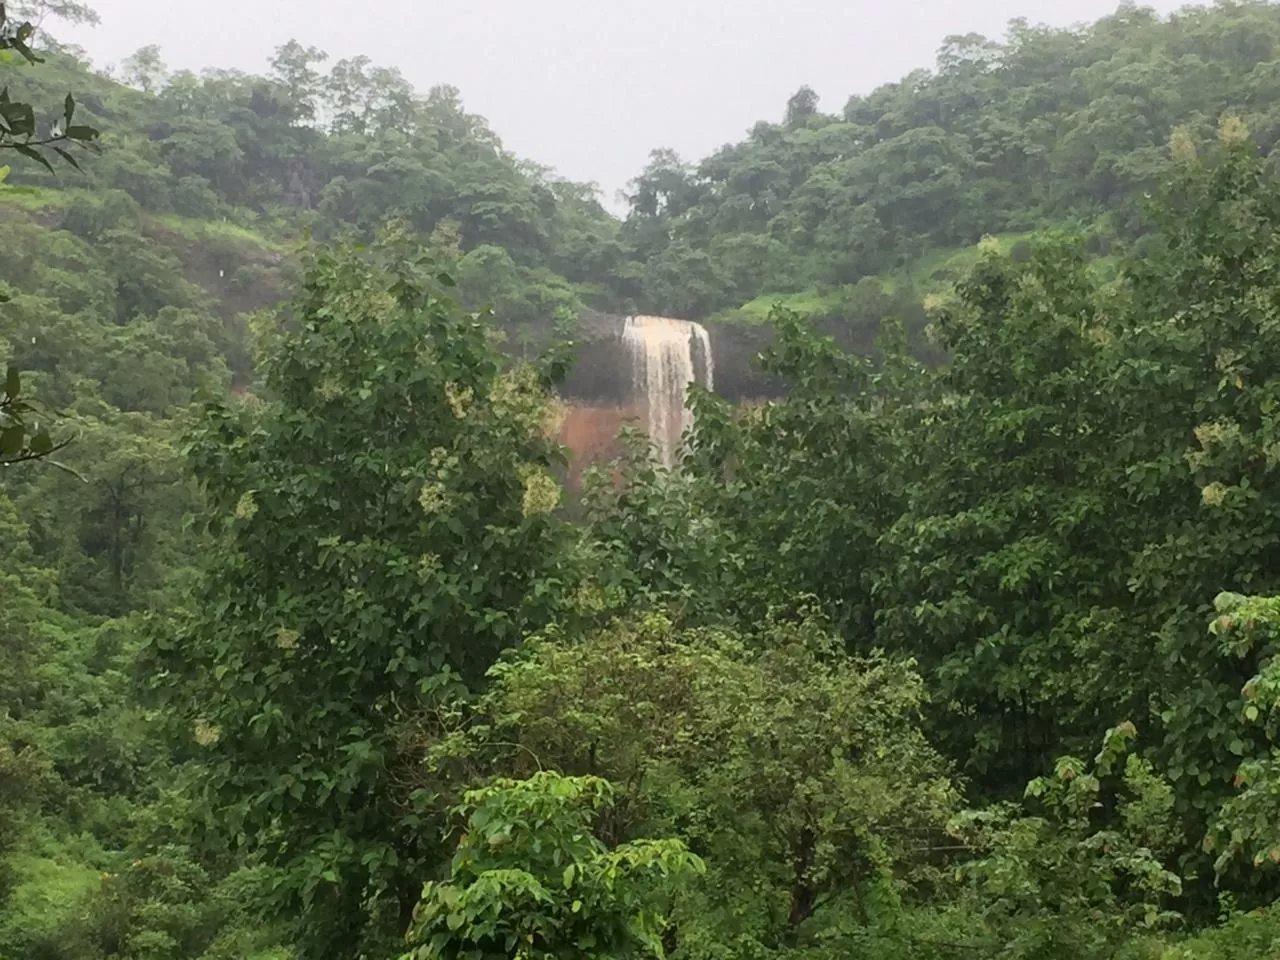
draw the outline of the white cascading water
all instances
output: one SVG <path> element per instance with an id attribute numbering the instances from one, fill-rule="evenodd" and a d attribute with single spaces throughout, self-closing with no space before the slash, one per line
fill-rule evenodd
<path id="1" fill-rule="evenodd" d="M 694 346 L 698 343 L 703 362 L 701 385 L 709 389 L 714 388 L 714 367 L 709 336 L 704 327 L 694 322 L 654 316 L 631 316 L 624 321 L 622 338 L 630 354 L 636 390 L 646 404 L 648 433 L 658 460 L 668 468 L 674 466 L 681 437 L 692 425 L 693 416 L 686 406 L 687 391 L 691 383 L 699 382 Z"/>

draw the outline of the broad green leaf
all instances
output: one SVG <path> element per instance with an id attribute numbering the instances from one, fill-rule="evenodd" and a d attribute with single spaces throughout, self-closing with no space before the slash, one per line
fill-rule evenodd
<path id="1" fill-rule="evenodd" d="M 29 445 L 32 453 L 41 456 L 48 454 L 54 449 L 54 443 L 50 435 L 47 430 L 41 429 L 31 437 Z"/>
<path id="2" fill-rule="evenodd" d="M 12 148 L 21 155 L 38 163 L 51 173 L 55 173 L 47 158 L 38 151 L 30 147 L 23 144 L 15 144 Z"/>
<path id="3" fill-rule="evenodd" d="M 18 454 L 23 450 L 25 442 L 25 429 L 21 426 L 13 426 L 0 430 L 0 454 L 11 456 Z"/>
<path id="4" fill-rule="evenodd" d="M 77 171 L 81 170 L 80 166 L 76 159 L 66 150 L 60 147 L 54 146 L 53 151 Z"/>

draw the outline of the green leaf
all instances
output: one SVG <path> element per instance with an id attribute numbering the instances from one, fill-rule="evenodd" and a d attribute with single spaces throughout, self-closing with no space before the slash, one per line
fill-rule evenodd
<path id="1" fill-rule="evenodd" d="M 85 125 L 69 125 L 64 132 L 64 136 L 68 139 L 85 142 L 94 140 L 99 137 L 99 131 L 95 128 Z"/>
<path id="2" fill-rule="evenodd" d="M 16 136 L 32 136 L 35 132 L 35 116 L 32 107 L 28 104 L 17 102 L 0 104 L 0 115 L 7 124 L 12 134 Z"/>
<path id="3" fill-rule="evenodd" d="M 62 148 L 56 146 L 51 149 L 75 169 L 82 172 L 80 167 L 77 161 L 69 152 Z"/>
<path id="4" fill-rule="evenodd" d="M 566 890 L 572 886 L 576 873 L 576 864 L 571 863 L 564 869 L 563 876 L 563 885 Z"/>
<path id="5" fill-rule="evenodd" d="M 51 173 L 54 173 L 53 167 L 45 157 L 36 150 L 23 144 L 15 144 L 13 148 L 20 154 L 25 157 L 39 163 Z"/>
<path id="6" fill-rule="evenodd" d="M 16 37 L 10 39 L 9 43 L 12 49 L 17 50 L 27 62 L 32 64 L 43 63 L 43 59 L 34 54 L 24 40 Z"/>
<path id="7" fill-rule="evenodd" d="M 23 448 L 25 440 L 25 428 L 19 425 L 0 430 L 0 454 L 8 456 L 20 453 Z"/>
<path id="8" fill-rule="evenodd" d="M 30 448 L 33 454 L 42 456 L 51 452 L 54 448 L 54 444 L 50 435 L 47 431 L 42 429 L 33 436 L 30 441 Z"/>
<path id="9" fill-rule="evenodd" d="M 7 369 L 5 390 L 6 396 L 11 401 L 16 399 L 21 394 L 21 375 L 18 367 L 10 365 Z"/>
<path id="10" fill-rule="evenodd" d="M 75 101 L 72 95 L 68 94 L 65 99 L 64 104 L 64 118 L 66 125 L 70 125 L 75 111 L 76 105 Z"/>

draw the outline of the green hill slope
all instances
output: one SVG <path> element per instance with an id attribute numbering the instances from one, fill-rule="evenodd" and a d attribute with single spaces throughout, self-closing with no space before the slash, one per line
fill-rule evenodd
<path id="1" fill-rule="evenodd" d="M 1140 199 L 1164 170 L 1170 133 L 1184 124 L 1194 141 L 1208 139 L 1224 112 L 1239 113 L 1267 153 L 1280 133 L 1280 6 L 1255 1 L 1188 8 L 1166 19 L 1132 4 L 1091 25 L 1058 30 L 1015 21 L 1003 41 L 972 35 L 945 39 L 934 71 L 920 71 L 848 101 L 839 113 L 823 113 L 812 91 L 803 88 L 790 100 L 782 123 L 761 122 L 742 140 L 697 163 L 686 163 L 669 151 L 658 151 L 634 183 L 623 238 L 633 255 L 634 283 L 654 310 L 704 317 L 774 293 L 799 294 L 802 305 L 872 275 L 912 276 L 917 284 L 930 279 L 930 265 L 974 244 L 982 235 L 1016 235 L 1050 224 L 1075 224 L 1106 237 L 1132 241 L 1146 232 Z"/>
<path id="2" fill-rule="evenodd" d="M 286 245 L 307 234 L 326 239 L 346 229 L 366 234 L 389 217 L 401 217 L 456 269 L 469 302 L 492 304 L 513 327 L 544 327 L 550 317 L 584 309 L 639 310 L 702 318 L 754 319 L 779 295 L 803 307 L 835 312 L 862 278 L 879 277 L 885 293 L 943 285 L 981 236 L 1017 237 L 1049 224 L 1074 226 L 1110 241 L 1133 242 L 1146 231 L 1140 199 L 1164 170 L 1171 131 L 1182 124 L 1196 141 L 1209 137 L 1223 113 L 1240 113 L 1266 152 L 1280 133 L 1280 6 L 1254 0 L 1160 15 L 1129 5 L 1091 25 L 1061 30 L 1014 21 L 1001 41 L 973 35 L 943 39 L 936 65 L 850 99 L 839 113 L 824 113 L 811 90 L 797 91 L 780 122 L 758 122 L 745 139 L 693 164 L 661 149 L 631 185 L 629 211 L 621 223 L 606 213 L 589 186 L 567 183 L 506 151 L 483 119 L 464 111 L 458 91 L 443 86 L 420 95 L 397 73 L 356 57 L 330 65 L 295 43 L 279 50 L 267 74 L 133 72 L 133 88 L 95 74 L 64 52 L 38 68 L 0 64 L 0 80 L 52 106 L 70 89 L 103 133 L 104 154 L 92 161 L 82 182 L 67 173 L 55 181 L 31 163 L 15 162 L 12 183 L 128 193 L 149 215 L 215 222 L 225 236 L 237 226 Z"/>

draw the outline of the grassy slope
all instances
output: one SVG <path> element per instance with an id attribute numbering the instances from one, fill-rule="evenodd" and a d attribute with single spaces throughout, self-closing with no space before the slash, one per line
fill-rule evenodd
<path id="1" fill-rule="evenodd" d="M 891 274 L 884 274 L 870 278 L 879 283 L 885 294 L 894 294 L 901 286 L 917 291 L 921 296 L 945 290 L 979 259 L 978 245 L 968 247 L 936 250 L 919 259 L 910 269 Z M 763 294 L 733 311 L 727 311 L 714 319 L 726 322 L 757 324 L 765 321 L 776 303 L 802 315 L 821 315 L 838 312 L 840 304 L 840 294 L 836 290 L 826 294 L 811 289 L 792 294 Z M 994 237 L 1002 253 L 1008 253 L 1015 244 L 1030 237 L 1030 233 L 1012 233 Z"/>
<path id="2" fill-rule="evenodd" d="M 946 291 L 976 263 L 980 255 L 978 244 L 966 247 L 935 250 L 916 261 L 908 270 L 872 277 L 886 295 L 892 295 L 902 288 L 914 291 L 921 297 Z M 775 305 L 779 304 L 801 315 L 812 316 L 834 315 L 840 312 L 841 296 L 840 291 L 822 292 L 812 289 L 795 293 L 765 293 L 734 310 L 725 311 L 711 319 L 722 322 L 752 325 L 764 323 Z M 1008 255 L 1015 245 L 1034 236 L 1032 232 L 1005 234 L 993 237 L 1001 253 Z M 1114 268 L 1116 257 L 1099 255 L 1092 260 L 1098 271 L 1107 272 Z"/>
<path id="3" fill-rule="evenodd" d="M 193 241 L 205 241 L 217 238 L 240 243 L 263 250 L 289 252 L 291 246 L 246 227 L 227 221 L 217 221 L 188 218 L 173 214 L 147 214 L 144 218 L 152 224 L 162 226 L 171 232 Z M 75 187 L 54 189 L 41 187 L 15 186 L 0 182 L 0 204 L 14 205 L 33 213 L 63 211 L 74 205 L 84 193 Z"/>
<path id="4" fill-rule="evenodd" d="M 187 278 L 203 287 L 217 300 L 224 315 L 251 311 L 276 302 L 283 296 L 283 279 L 292 265 L 299 244 L 285 242 L 229 221 L 195 219 L 169 214 L 143 213 L 142 232 L 147 238 L 173 252 L 182 264 Z M 60 229 L 63 214 L 78 202 L 93 194 L 76 188 L 16 187 L 0 182 L 0 209 L 7 208 L 50 229 Z"/>

